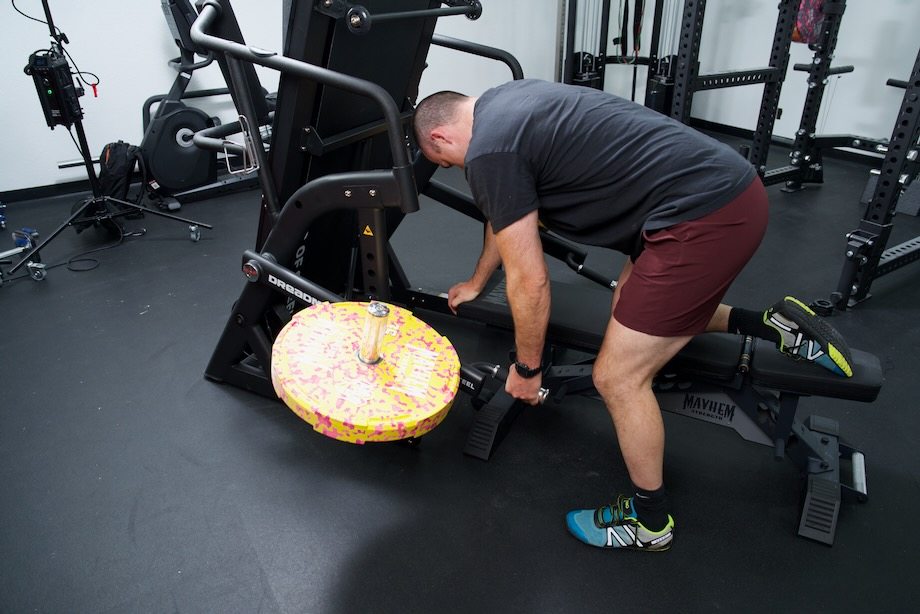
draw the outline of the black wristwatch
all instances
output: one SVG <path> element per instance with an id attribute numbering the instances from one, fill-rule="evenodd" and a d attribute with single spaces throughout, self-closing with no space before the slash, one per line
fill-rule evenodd
<path id="1" fill-rule="evenodd" d="M 510 359 L 514 366 L 516 371 L 520 377 L 527 379 L 533 378 L 542 372 L 542 365 L 535 368 L 532 368 L 525 364 L 517 360 L 516 350 L 511 350 L 510 355 Z"/>

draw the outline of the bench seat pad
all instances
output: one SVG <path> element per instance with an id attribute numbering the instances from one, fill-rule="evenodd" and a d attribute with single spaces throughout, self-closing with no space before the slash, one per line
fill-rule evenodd
<path id="1" fill-rule="evenodd" d="M 792 359 L 778 351 L 774 344 L 763 340 L 755 340 L 750 371 L 753 383 L 764 387 L 794 394 L 848 399 L 869 402 L 877 397 L 883 381 L 880 362 L 873 354 L 853 349 L 854 377 L 843 378 L 817 365 Z M 609 318 L 612 293 L 600 287 L 553 282 L 551 289 L 552 310 L 547 333 L 549 341 L 557 345 L 592 352 L 599 351 Z M 743 346 L 743 337 L 739 335 L 710 333 L 695 337 L 663 370 L 685 377 L 697 378 L 718 382 L 730 381 L 736 376 Z M 458 311 L 461 316 L 511 331 L 513 324 L 505 293 L 504 277 L 499 271 L 476 300 L 461 305 Z"/>

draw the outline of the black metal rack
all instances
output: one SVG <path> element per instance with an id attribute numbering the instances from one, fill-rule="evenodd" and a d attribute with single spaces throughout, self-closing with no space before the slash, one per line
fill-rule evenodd
<path id="1" fill-rule="evenodd" d="M 596 53 L 575 50 L 578 3 L 573 0 L 569 4 L 564 82 L 604 89 L 605 65 L 627 63 L 633 66 L 635 87 L 635 71 L 640 64 L 648 67 L 645 100 L 645 105 L 675 118 L 684 123 L 689 123 L 693 97 L 697 91 L 761 84 L 765 86 L 750 159 L 759 167 L 763 166 L 772 136 L 782 85 L 787 71 L 793 30 L 800 5 L 798 0 L 780 0 L 777 21 L 768 65 L 764 67 L 699 75 L 699 55 L 707 0 L 684 0 L 676 54 L 663 57 L 659 55 L 662 36 L 667 36 L 662 27 L 664 0 L 655 0 L 653 14 L 653 28 L 648 56 L 606 55 L 606 38 L 610 9 L 610 0 L 603 0 L 599 39 Z M 836 25 L 831 40 L 836 42 Z M 588 21 L 583 14 L 582 22 Z"/>
<path id="2" fill-rule="evenodd" d="M 814 52 L 812 60 L 809 64 L 794 64 L 794 70 L 807 73 L 807 92 L 799 125 L 792 145 L 789 164 L 775 169 L 766 169 L 766 157 L 771 135 L 755 135 L 763 144 L 757 150 L 757 158 L 752 151 L 751 161 L 761 175 L 766 186 L 786 182 L 785 191 L 794 191 L 802 188 L 805 183 L 823 183 L 823 149 L 845 147 L 877 153 L 885 145 L 885 141 L 872 138 L 852 135 L 820 135 L 816 133 L 817 121 L 827 84 L 832 76 L 852 72 L 854 68 L 848 65 L 832 67 L 841 21 L 846 8 L 846 0 L 826 1 L 822 6 L 823 15 L 817 41 L 809 45 Z"/>
<path id="3" fill-rule="evenodd" d="M 757 84 L 764 84 L 764 88 L 757 125 L 749 156 L 750 160 L 759 168 L 766 159 L 772 135 L 782 88 L 788 66 L 792 35 L 801 0 L 781 0 L 768 64 L 766 67 L 699 75 L 699 54 L 706 4 L 706 0 L 686 0 L 684 10 L 674 77 L 673 101 L 670 116 L 684 123 L 689 123 L 693 96 L 699 91 Z"/>
<path id="4" fill-rule="evenodd" d="M 794 70 L 807 73 L 807 92 L 800 121 L 791 149 L 789 165 L 769 170 L 766 164 L 778 113 L 781 90 L 787 72 L 793 33 L 801 2 L 784 0 L 780 2 L 769 62 L 766 67 L 699 75 L 699 55 L 707 0 L 684 0 L 677 55 L 659 56 L 662 36 L 667 36 L 662 27 L 664 0 L 654 0 L 653 28 L 648 56 L 606 55 L 606 38 L 610 9 L 610 0 L 602 0 L 599 37 L 595 54 L 587 50 L 588 36 L 581 36 L 582 51 L 575 51 L 578 24 L 584 31 L 591 19 L 583 8 L 579 24 L 577 0 L 568 3 L 565 70 L 563 78 L 564 82 L 604 89 L 605 65 L 627 63 L 634 68 L 633 96 L 635 93 L 635 70 L 640 65 L 648 66 L 645 105 L 690 124 L 693 95 L 699 91 L 757 84 L 764 85 L 757 125 L 753 131 L 752 141 L 745 154 L 757 170 L 766 185 L 785 183 L 785 191 L 796 191 L 805 183 L 823 183 L 823 150 L 842 147 L 883 154 L 887 149 L 888 140 L 849 134 L 818 135 L 816 129 L 822 102 L 830 77 L 854 71 L 853 66 L 832 66 L 840 27 L 847 0 L 828 0 L 821 6 L 822 16 L 816 40 L 808 45 L 814 54 L 810 63 L 794 64 Z"/>
<path id="5" fill-rule="evenodd" d="M 816 41 L 808 46 L 815 52 L 810 63 L 793 65 L 794 70 L 807 73 L 807 92 L 798 129 L 791 147 L 790 164 L 774 169 L 767 169 L 767 158 L 772 141 L 774 124 L 778 116 L 781 90 L 787 72 L 793 29 L 798 15 L 799 3 L 785 0 L 780 3 L 769 66 L 765 68 L 701 75 L 697 74 L 700 38 L 705 10 L 705 0 L 686 0 L 679 57 L 675 74 L 671 115 L 682 122 L 689 123 L 692 98 L 696 91 L 762 83 L 764 87 L 757 123 L 747 156 L 762 178 L 765 185 L 785 183 L 784 191 L 797 191 L 805 184 L 823 182 L 823 149 L 844 147 L 882 154 L 887 150 L 887 140 L 849 134 L 818 135 L 816 129 L 822 102 L 830 77 L 854 71 L 851 65 L 832 66 L 840 26 L 846 7 L 846 0 L 828 0 L 822 6 L 822 17 Z"/>
<path id="6" fill-rule="evenodd" d="M 893 226 L 893 220 L 902 191 L 918 173 L 918 158 L 920 154 L 920 52 L 918 52 L 909 80 L 901 83 L 905 86 L 904 96 L 884 157 L 874 191 L 857 229 L 848 234 L 844 264 L 832 302 L 836 308 L 845 309 L 869 297 L 869 291 L 874 280 L 920 259 L 920 236 L 886 249 Z"/>
<path id="7" fill-rule="evenodd" d="M 606 66 L 610 64 L 633 67 L 633 96 L 634 100 L 638 66 L 648 66 L 645 105 L 665 113 L 670 109 L 670 97 L 659 99 L 654 95 L 662 90 L 657 84 L 665 81 L 671 86 L 670 58 L 661 59 L 659 55 L 664 0 L 654 0 L 653 27 L 648 55 L 644 56 L 634 53 L 630 55 L 625 52 L 628 47 L 621 38 L 628 30 L 626 22 L 621 24 L 620 37 L 613 39 L 614 44 L 621 43 L 621 54 L 607 55 L 607 41 L 611 8 L 611 0 L 601 0 L 596 13 L 596 52 L 592 53 L 587 49 L 589 41 L 593 43 L 584 31 L 588 28 L 587 8 L 582 10 L 581 28 L 583 33 L 581 50 L 575 51 L 579 22 L 578 7 L 583 5 L 576 0 L 570 0 L 567 4 L 565 59 L 562 81 L 566 83 L 604 89 Z M 637 29 L 645 9 L 645 2 L 638 2 L 632 30 L 634 36 L 638 35 Z"/>
<path id="8" fill-rule="evenodd" d="M 596 24 L 599 28 L 595 41 L 597 45 L 596 50 L 592 47 L 593 53 L 587 49 L 587 7 L 576 0 L 570 0 L 567 5 L 565 61 L 563 71 L 563 82 L 570 84 L 581 85 L 603 90 L 604 86 L 604 78 L 605 66 L 609 60 L 606 55 L 607 45 L 607 35 L 610 12 L 610 0 L 600 0 L 600 15 L 593 15 L 599 18 Z M 582 46 L 586 48 L 575 50 L 579 22 L 578 18 L 579 6 L 583 6 L 581 28 L 583 35 Z"/>

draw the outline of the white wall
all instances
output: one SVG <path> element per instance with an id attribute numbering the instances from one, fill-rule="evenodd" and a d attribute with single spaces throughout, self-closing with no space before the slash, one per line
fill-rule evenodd
<path id="1" fill-rule="evenodd" d="M 554 80 L 558 49 L 556 44 L 559 0 L 482 0 L 484 14 L 476 21 L 460 16 L 439 19 L 436 31 L 441 34 L 506 50 L 516 57 L 522 66 L 524 77 Z M 429 54 L 428 65 L 420 84 L 420 97 L 445 89 L 477 96 L 487 89 L 511 79 L 511 71 L 502 63 L 439 47 L 433 46 Z"/>
<path id="2" fill-rule="evenodd" d="M 94 98 L 90 89 L 80 100 L 85 114 L 83 122 L 92 154 L 95 158 L 106 143 L 120 139 L 138 145 L 142 136 L 142 104 L 149 96 L 167 92 L 176 74 L 166 63 L 178 55 L 161 10 L 160 0 L 50 0 L 53 21 L 71 40 L 66 47 L 79 69 L 97 74 L 101 79 L 98 98 Z M 84 167 L 58 170 L 58 162 L 79 159 L 80 155 L 64 126 L 58 126 L 51 130 L 46 125 L 32 80 L 22 72 L 31 52 L 49 47 L 49 31 L 46 25 L 30 21 L 16 13 L 8 0 L 0 1 L 0 39 L 3 53 L 0 62 L 0 78 L 3 94 L 0 98 L 0 133 L 4 135 L 0 149 L 0 192 L 86 179 Z M 270 49 L 281 49 L 281 3 L 262 0 L 234 0 L 233 5 L 248 43 Z M 216 63 L 195 73 L 189 90 L 226 87 Z M 194 103 L 224 120 L 233 115 L 228 95 L 207 104 Z M 44 19 L 41 0 L 16 0 L 16 6 L 26 14 Z M 278 79 L 274 71 L 258 69 L 260 78 L 267 89 L 275 90 Z"/>
<path id="3" fill-rule="evenodd" d="M 84 123 L 91 149 L 96 156 L 105 143 L 119 139 L 138 144 L 142 135 L 141 105 L 151 95 L 166 92 L 175 76 L 166 61 L 178 54 L 161 13 L 159 0 L 50 0 L 55 21 L 72 42 L 67 47 L 80 68 L 102 76 L 99 99 L 89 94 L 81 99 L 85 112 Z M 889 137 L 903 92 L 883 85 L 888 77 L 907 79 L 917 52 L 916 24 L 920 22 L 920 3 L 916 0 L 849 1 L 840 34 L 835 64 L 854 64 L 857 72 L 833 78 L 819 122 L 820 132 L 853 133 L 873 137 Z M 0 59 L 0 130 L 4 136 L 0 150 L 0 192 L 85 179 L 83 168 L 58 170 L 57 163 L 79 157 L 64 127 L 47 129 L 31 79 L 21 72 L 31 52 L 48 46 L 48 27 L 18 16 L 7 1 L 0 1 L 0 39 L 3 43 Z M 461 16 L 440 19 L 437 32 L 505 49 L 520 59 L 525 76 L 553 80 L 558 59 L 559 0 L 482 0 L 485 12 L 476 22 Z M 765 66 L 776 20 L 777 0 L 709 0 L 701 49 L 702 72 Z M 421 96 L 444 88 L 475 95 L 511 77 L 504 64 L 441 48 L 433 48 L 420 87 Z M 696 94 L 692 116 L 748 129 L 755 127 L 762 85 Z M 281 50 L 281 0 L 233 0 L 247 43 L 268 49 Z M 774 129 L 777 135 L 791 137 L 796 129 L 806 90 L 804 73 L 790 71 L 780 100 L 785 113 Z M 607 66 L 607 90 L 628 96 L 632 69 Z M 191 90 L 224 86 L 217 65 L 196 73 Z M 20 9 L 34 16 L 43 16 L 40 0 L 16 0 Z M 205 109 L 226 119 L 233 113 L 228 98 Z M 812 55 L 804 45 L 794 45 L 792 62 L 808 62 Z M 271 90 L 277 86 L 277 73 L 258 68 L 264 86 Z M 647 52 L 652 2 L 648 3 L 643 53 Z M 640 69 L 637 100 L 644 100 L 644 69 Z"/>
<path id="4" fill-rule="evenodd" d="M 920 22 L 920 3 L 916 0 L 849 0 L 842 20 L 833 65 L 854 65 L 855 72 L 832 77 L 826 90 L 817 128 L 821 134 L 853 134 L 876 138 L 889 138 L 905 91 L 884 85 L 888 78 L 907 80 L 918 52 L 917 26 Z M 768 64 L 777 15 L 777 2 L 773 0 L 708 0 L 700 49 L 700 74 L 761 67 Z M 691 107 L 693 117 L 747 129 L 755 129 L 763 90 L 762 84 L 696 93 Z M 774 126 L 774 135 L 793 138 L 798 126 L 807 91 L 806 73 L 793 71 L 793 63 L 810 63 L 814 54 L 806 45 L 793 43 L 788 73 L 783 85 L 780 103 L 784 115 Z M 606 84 L 608 91 L 628 96 L 631 82 L 631 68 L 608 67 Z M 637 100 L 644 100 L 644 69 L 640 68 Z M 650 37 L 651 7 L 648 7 L 645 41 Z M 648 47 L 644 44 L 642 53 L 646 55 Z"/>

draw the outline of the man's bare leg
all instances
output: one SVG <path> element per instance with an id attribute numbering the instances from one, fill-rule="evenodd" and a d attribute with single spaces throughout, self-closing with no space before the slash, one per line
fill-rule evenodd
<path id="1" fill-rule="evenodd" d="M 651 387 L 652 378 L 692 337 L 657 337 L 629 329 L 611 317 L 600 352 L 594 366 L 594 383 L 603 398 L 613 420 L 622 454 L 634 485 L 645 490 L 659 489 L 663 482 L 664 429 L 660 408 Z"/>
<path id="2" fill-rule="evenodd" d="M 663 481 L 663 467 L 665 432 L 660 409 L 651 387 L 652 379 L 661 367 L 690 340 L 689 336 L 672 338 L 656 337 L 626 328 L 612 316 L 593 370 L 595 386 L 603 397 L 614 424 L 623 458 L 636 491 L 634 496 L 619 496 L 614 504 L 596 509 L 573 510 L 566 515 L 567 527 L 574 536 L 585 543 L 599 547 L 651 550 L 667 550 L 673 539 L 674 520 L 667 513 Z"/>
<path id="3" fill-rule="evenodd" d="M 732 307 L 725 304 L 720 304 L 717 308 L 706 328 L 706 332 L 728 332 L 728 327 L 729 317 Z"/>

